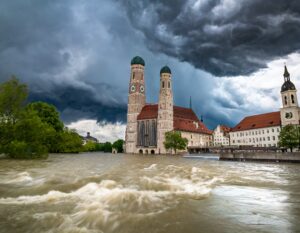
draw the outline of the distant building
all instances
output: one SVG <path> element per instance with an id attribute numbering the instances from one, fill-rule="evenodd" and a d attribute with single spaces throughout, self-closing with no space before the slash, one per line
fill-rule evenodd
<path id="1" fill-rule="evenodd" d="M 84 136 L 81 137 L 83 141 L 83 145 L 84 145 L 88 142 L 93 142 L 97 143 L 99 141 L 94 137 L 90 136 L 90 132 L 87 132 L 87 136 L 84 137 Z"/>
<path id="2" fill-rule="evenodd" d="M 282 108 L 280 108 L 280 111 L 262 114 L 251 116 L 247 116 L 232 129 L 230 133 L 230 144 L 239 146 L 244 145 L 260 147 L 269 147 L 278 146 L 279 136 L 282 127 L 290 124 L 299 125 L 300 119 L 300 109 L 298 105 L 297 96 L 297 91 L 295 86 L 290 80 L 290 75 L 285 65 L 284 72 L 284 82 L 281 88 Z"/>
<path id="3" fill-rule="evenodd" d="M 146 104 L 144 72 L 145 63 L 143 59 L 137 56 L 131 60 L 131 71 L 129 87 L 128 104 L 127 123 L 125 141 L 125 149 L 126 153 L 163 154 L 171 153 L 171 151 L 165 149 L 164 145 L 165 137 L 165 133 L 169 131 L 180 131 L 182 136 L 188 139 L 188 146 L 208 147 L 212 141 L 212 133 L 196 115 L 192 109 L 174 106 L 173 101 L 172 80 L 170 67 L 164 66 L 160 71 L 160 85 L 159 100 L 158 104 Z"/>
<path id="4" fill-rule="evenodd" d="M 213 145 L 216 146 L 229 146 L 230 144 L 230 137 L 229 133 L 231 129 L 230 128 L 230 127 L 223 125 L 218 125 L 214 131 L 213 132 Z"/>

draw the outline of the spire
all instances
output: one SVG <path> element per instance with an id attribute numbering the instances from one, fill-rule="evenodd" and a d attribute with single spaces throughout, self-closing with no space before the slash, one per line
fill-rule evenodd
<path id="1" fill-rule="evenodd" d="M 285 81 L 286 81 L 290 79 L 290 75 L 287 69 L 286 64 L 285 63 L 284 70 L 284 76 L 283 74 Z"/>
<path id="2" fill-rule="evenodd" d="M 192 97 L 190 95 L 190 101 L 189 106 L 191 110 L 192 108 Z"/>

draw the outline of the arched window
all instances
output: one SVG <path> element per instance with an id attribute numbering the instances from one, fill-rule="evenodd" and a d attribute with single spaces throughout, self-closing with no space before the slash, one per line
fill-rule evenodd
<path id="1" fill-rule="evenodd" d="M 293 105 L 295 103 L 294 96 L 292 93 L 291 98 Z"/>
<path id="2" fill-rule="evenodd" d="M 132 78 L 134 81 L 135 77 L 135 73 L 134 72 Z"/>
<path id="3" fill-rule="evenodd" d="M 162 83 L 162 88 L 164 88 L 165 84 L 163 80 Z"/>
<path id="4" fill-rule="evenodd" d="M 284 102 L 286 106 L 287 104 L 287 96 L 284 96 Z"/>

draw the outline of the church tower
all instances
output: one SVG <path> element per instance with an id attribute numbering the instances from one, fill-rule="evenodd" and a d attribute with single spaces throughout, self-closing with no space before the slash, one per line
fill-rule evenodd
<path id="1" fill-rule="evenodd" d="M 126 132 L 126 140 L 125 149 L 126 153 L 136 153 L 137 137 L 137 117 L 139 113 L 140 113 L 146 102 L 145 91 L 144 71 L 145 63 L 141 57 L 137 56 L 131 60 L 131 72 L 129 88 L 128 101 L 127 123 Z"/>
<path id="2" fill-rule="evenodd" d="M 282 127 L 283 126 L 290 124 L 294 124 L 293 125 L 299 124 L 299 119 L 300 121 L 299 113 L 300 115 L 297 97 L 297 91 L 295 86 L 290 80 L 290 75 L 288 71 L 286 66 L 285 65 L 284 72 L 284 82 L 281 88 L 282 106 L 283 106 L 280 110 Z"/>
<path id="3" fill-rule="evenodd" d="M 172 86 L 171 71 L 169 67 L 165 66 L 161 69 L 160 74 L 160 90 L 158 108 L 158 115 L 157 136 L 158 140 L 157 143 L 158 149 L 161 154 L 169 153 L 170 152 L 166 150 L 164 146 L 165 137 L 165 133 L 173 130 L 173 97 Z"/>

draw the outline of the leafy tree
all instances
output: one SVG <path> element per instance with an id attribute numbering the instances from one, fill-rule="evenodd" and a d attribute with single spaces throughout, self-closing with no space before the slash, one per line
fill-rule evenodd
<path id="1" fill-rule="evenodd" d="M 96 151 L 97 145 L 97 143 L 90 141 L 88 141 L 83 147 L 83 151 L 88 151 L 89 152 Z"/>
<path id="2" fill-rule="evenodd" d="M 294 147 L 299 146 L 300 138 L 300 134 L 299 130 L 300 130 L 299 126 L 291 125 L 286 125 L 288 126 L 284 126 L 281 131 L 279 137 L 279 144 L 281 147 L 285 147 L 289 148 L 292 153 Z"/>
<path id="3" fill-rule="evenodd" d="M 49 134 L 53 133 L 53 129 L 48 125 L 42 122 L 40 118 L 36 114 L 35 112 L 31 111 L 24 111 L 21 115 L 22 119 L 17 121 L 10 130 L 13 134 L 13 139 L 3 147 L 5 154 L 12 158 L 25 159 L 39 158 L 43 158 L 47 157 L 48 151 L 47 143 L 47 139 Z"/>
<path id="4" fill-rule="evenodd" d="M 112 148 L 113 148 L 117 149 L 118 153 L 122 153 L 123 152 L 123 148 L 124 140 L 120 139 L 116 141 L 115 141 L 112 146 Z"/>
<path id="5" fill-rule="evenodd" d="M 64 125 L 60 119 L 59 113 L 55 107 L 55 106 L 52 105 L 47 103 L 41 102 L 35 102 L 31 103 L 26 107 L 37 112 L 37 114 L 41 119 L 44 122 L 48 124 L 52 127 L 58 132 L 63 131 Z"/>
<path id="6" fill-rule="evenodd" d="M 165 140 L 164 145 L 167 150 L 170 149 L 175 151 L 175 155 L 177 152 L 177 150 L 185 150 L 187 146 L 188 142 L 189 141 L 185 138 L 182 138 L 180 132 L 172 131 L 165 133 Z"/>
<path id="7" fill-rule="evenodd" d="M 25 105 L 28 95 L 28 89 L 26 85 L 25 84 L 21 84 L 15 76 L 12 76 L 11 79 L 6 82 L 2 83 L 0 86 L 0 121 L 5 123 L 9 123 L 10 122 L 14 124 L 19 116 Z"/>
<path id="8" fill-rule="evenodd" d="M 82 152 L 82 140 L 80 136 L 78 135 L 76 131 L 65 128 L 62 132 L 59 133 L 58 152 L 61 153 L 79 153 L 81 150 Z"/>
<path id="9" fill-rule="evenodd" d="M 109 142 L 105 142 L 103 145 L 103 151 L 109 153 L 113 152 L 112 151 L 112 144 Z"/>

